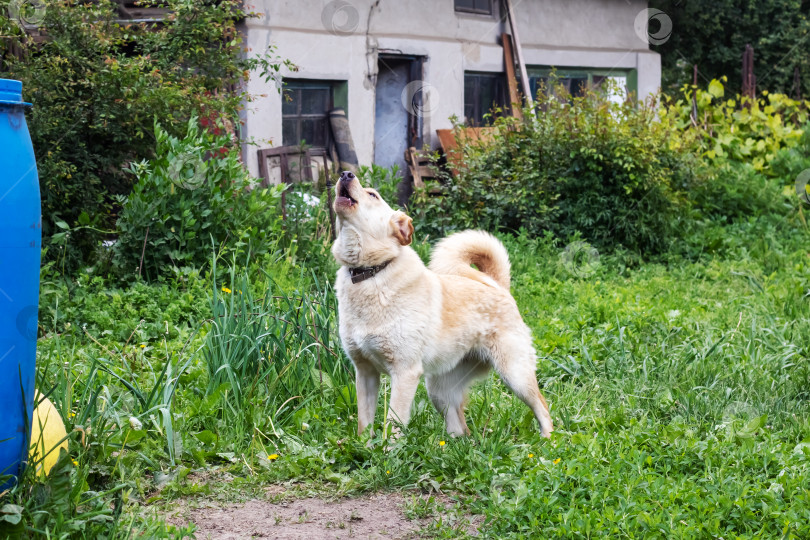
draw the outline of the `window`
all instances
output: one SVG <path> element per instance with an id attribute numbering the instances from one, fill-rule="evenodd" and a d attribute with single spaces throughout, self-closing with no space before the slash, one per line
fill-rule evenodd
<path id="1" fill-rule="evenodd" d="M 464 80 L 464 115 L 468 126 L 482 126 L 491 122 L 491 118 L 483 118 L 495 108 L 504 108 L 507 104 L 505 79 L 503 74 L 489 73 L 472 73 L 466 72 Z"/>
<path id="2" fill-rule="evenodd" d="M 492 15 L 492 0 L 455 0 L 455 11 L 457 12 L 472 13 L 477 14 Z"/>
<path id="3" fill-rule="evenodd" d="M 326 147 L 329 142 L 329 124 L 328 113 L 333 107 L 333 94 L 332 85 L 328 82 L 296 81 L 284 81 L 284 92 L 282 110 L 282 133 L 284 146 L 295 146 L 305 143 L 310 146 L 319 147 Z"/>
<path id="4" fill-rule="evenodd" d="M 535 96 L 541 88 L 547 93 L 551 92 L 555 89 L 549 88 L 550 84 L 560 85 L 573 97 L 578 97 L 583 95 L 586 89 L 597 89 L 602 88 L 606 89 L 612 101 L 623 101 L 626 97 L 628 92 L 634 92 L 636 88 L 635 71 L 589 69 L 583 68 L 558 70 L 547 68 L 529 68 L 530 89 Z"/>

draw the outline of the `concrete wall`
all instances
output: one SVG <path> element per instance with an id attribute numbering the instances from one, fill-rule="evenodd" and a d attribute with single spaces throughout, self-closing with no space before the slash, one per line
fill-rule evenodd
<path id="1" fill-rule="evenodd" d="M 451 127 L 450 115 L 463 117 L 465 71 L 504 72 L 503 53 L 497 38 L 510 27 L 501 20 L 500 8 L 496 0 L 494 16 L 455 13 L 453 0 L 248 0 L 248 8 L 260 15 L 246 22 L 246 39 L 250 54 L 262 54 L 271 44 L 277 47 L 277 54 L 299 66 L 297 72 L 283 71 L 283 77 L 348 81 L 348 116 L 360 164 L 371 164 L 374 154 L 375 86 L 378 53 L 395 53 L 425 56 L 424 80 L 433 86 L 438 100 L 423 119 L 422 132 L 425 141 L 438 146 L 435 129 Z M 637 15 L 648 6 L 645 0 L 512 0 L 519 18 L 518 27 L 526 61 L 529 66 L 584 67 L 637 71 L 639 98 L 656 92 L 660 85 L 660 58 L 634 30 Z M 274 84 L 268 84 L 254 76 L 248 83 L 248 91 L 258 97 L 245 110 L 246 139 L 265 147 L 281 145 L 281 96 Z M 244 150 L 251 173 L 258 174 L 256 147 L 246 144 Z"/>

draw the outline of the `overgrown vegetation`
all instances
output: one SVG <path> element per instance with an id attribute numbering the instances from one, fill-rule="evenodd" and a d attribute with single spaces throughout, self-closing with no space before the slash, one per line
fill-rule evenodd
<path id="1" fill-rule="evenodd" d="M 284 61 L 276 58 L 271 47 L 264 56 L 243 56 L 241 39 L 235 25 L 244 16 L 241 1 L 198 2 L 193 0 L 144 0 L 141 6 L 165 6 L 172 11 L 162 22 L 117 22 L 117 3 L 107 0 L 92 2 L 58 0 L 36 3 L 0 0 L 0 12 L 7 14 L 12 6 L 25 10 L 22 15 L 46 30 L 46 38 L 41 44 L 26 36 L 21 23 L 12 17 L 0 17 L 0 57 L 5 77 L 22 80 L 26 100 L 35 104 L 27 119 L 38 161 L 43 205 L 43 237 L 47 247 L 51 236 L 64 230 L 56 226 L 59 221 L 74 229 L 71 248 L 65 251 L 54 245 L 46 254 L 52 261 L 61 256 L 68 269 L 90 261 L 104 232 L 113 232 L 119 207 L 117 196 L 129 194 L 136 178 L 125 169 L 130 162 L 152 157 L 156 146 L 155 117 L 169 133 L 180 137 L 189 119 L 196 116 L 211 124 L 222 122 L 227 133 L 239 129 L 232 119 L 248 97 L 238 84 L 249 70 L 261 78 L 273 75 Z"/>
<path id="2" fill-rule="evenodd" d="M 30 467 L 17 485 L 0 495 L 0 536 L 35 538 L 178 538 L 192 536 L 194 527 L 175 511 L 179 500 L 236 500 L 249 496 L 264 497 L 268 483 L 295 482 L 297 491 L 333 496 L 381 490 L 441 491 L 459 503 L 449 514 L 426 497 L 407 514 L 435 517 L 422 536 L 464 537 L 459 512 L 485 515 L 482 531 L 493 537 L 810 537 L 810 302 L 807 224 L 793 185 L 797 173 L 810 167 L 810 141 L 801 107 L 778 96 L 740 112 L 713 88 L 699 95 L 705 115 L 697 130 L 684 120 L 689 100 L 672 101 L 661 118 L 646 108 L 608 103 L 594 92 L 572 100 L 559 92 L 539 102 L 541 114 L 523 111 L 530 121 L 498 120 L 490 143 L 461 145 L 465 164 L 440 197 L 423 190 L 411 211 L 418 214 L 415 249 L 426 259 L 433 240 L 456 229 L 477 226 L 498 232 L 511 254 L 514 298 L 534 334 L 539 376 L 557 428 L 550 440 L 541 439 L 531 413 L 493 376 L 475 386 L 468 408 L 471 437 L 450 440 L 421 387 L 411 423 L 400 441 L 385 440 L 381 414 L 373 436 L 358 436 L 353 372 L 338 339 L 326 196 L 314 185 L 286 192 L 287 221 L 279 220 L 279 191 L 247 190 L 251 180 L 237 160 L 230 137 L 203 130 L 190 114 L 182 129 L 150 124 L 156 151 L 130 167 L 137 186 L 121 208 L 116 246 L 94 253 L 79 273 L 63 262 L 83 247 L 70 234 L 95 227 L 89 217 L 55 222 L 63 255 L 43 267 L 37 387 L 54 402 L 67 426 L 69 449 L 44 481 Z M 393 203 L 397 181 L 396 172 L 372 166 L 359 174 Z M 570 237 L 596 244 L 572 256 Z M 384 380 L 380 400 L 387 399 L 391 387 Z"/>
<path id="3" fill-rule="evenodd" d="M 727 92 L 724 80 L 711 80 L 706 90 L 690 85 L 683 86 L 680 99 L 669 100 L 663 113 L 664 120 L 673 128 L 679 131 L 693 130 L 697 132 L 697 139 L 703 156 L 714 165 L 732 162 L 750 164 L 755 170 L 771 174 L 771 165 L 781 150 L 793 148 L 799 144 L 807 122 L 810 102 L 794 100 L 783 94 L 763 92 L 763 96 L 754 100 Z M 696 121 L 692 119 L 693 111 L 692 100 L 694 96 L 697 115 Z"/>
<path id="4" fill-rule="evenodd" d="M 539 437 L 532 415 L 494 377 L 475 386 L 468 409 L 472 437 L 446 440 L 441 420 L 420 388 L 412 424 L 396 444 L 357 436 L 353 375 L 336 337 L 335 299 L 327 284 L 335 268 L 324 251 L 318 266 L 293 266 L 280 252 L 235 265 L 221 260 L 210 275 L 120 290 L 93 277 L 47 283 L 39 351 L 38 386 L 53 400 L 67 422 L 71 447 L 44 485 L 28 477 L 2 499 L 20 516 L 16 526 L 0 520 L 4 532 L 29 536 L 181 537 L 191 531 L 167 527 L 163 519 L 180 497 L 230 499 L 260 495 L 265 484 L 291 480 L 329 496 L 392 489 L 441 490 L 460 502 L 459 511 L 485 514 L 489 533 L 495 536 L 643 536 L 647 537 L 756 535 L 801 538 L 810 534 L 810 293 L 807 289 L 807 231 L 777 215 L 692 232 L 691 244 L 709 246 L 698 257 L 670 255 L 668 263 L 628 267 L 621 253 L 607 254 L 583 276 L 563 258 L 563 245 L 550 238 L 502 235 L 513 261 L 513 291 L 540 353 L 539 376 L 558 428 L 550 442 Z M 420 513 L 435 518 L 423 535 L 457 537 L 456 519 L 427 504 Z"/>
<path id="5" fill-rule="evenodd" d="M 754 68 L 758 88 L 794 96 L 794 71 L 799 68 L 801 94 L 806 97 L 810 92 L 810 59 L 805 52 L 807 35 L 810 30 L 810 4 L 801 0 L 768 0 L 753 2 L 745 0 L 723 0 L 719 1 L 699 0 L 654 0 L 648 3 L 650 8 L 663 11 L 671 25 L 669 34 L 660 31 L 660 21 L 650 21 L 651 31 L 663 41 L 651 43 L 651 48 L 662 54 L 662 86 L 667 93 L 675 93 L 686 81 L 692 81 L 693 65 L 697 65 L 700 71 L 702 84 L 710 80 L 727 76 L 734 89 L 741 89 L 742 54 L 747 43 L 755 47 Z"/>
<path id="6" fill-rule="evenodd" d="M 660 253 L 669 247 L 687 206 L 685 193 L 695 185 L 697 164 L 691 151 L 691 140 L 672 131 L 665 123 L 657 122 L 654 108 L 636 106 L 632 103 L 610 103 L 600 92 L 588 91 L 581 97 L 572 97 L 561 87 L 552 93 L 538 92 L 537 115 L 527 108 L 524 112 L 525 122 L 511 117 L 497 118 L 487 139 L 467 141 L 458 130 L 457 175 L 444 174 L 446 193 L 438 208 L 431 206 L 429 212 L 441 212 L 440 230 L 430 230 L 434 236 L 471 227 L 489 230 L 517 231 L 523 228 L 533 234 L 543 234 L 546 230 L 564 239 L 578 232 L 600 248 L 624 247 L 642 253 Z M 418 200 L 417 209 L 429 202 L 432 197 L 427 193 Z"/>
<path id="7" fill-rule="evenodd" d="M 118 237 L 114 247 L 114 264 L 118 273 L 126 276 L 137 275 L 152 279 L 172 273 L 188 273 L 206 264 L 214 247 L 225 253 L 263 255 L 277 246 L 280 240 L 281 221 L 280 200 L 283 187 L 258 188 L 258 180 L 251 179 L 241 162 L 239 150 L 227 136 L 217 136 L 199 127 L 196 117 L 192 117 L 182 138 L 173 137 L 157 124 L 154 129 L 156 140 L 155 159 L 132 164 L 129 170 L 137 180 L 132 192 L 126 199 L 116 226 Z"/>
<path id="8" fill-rule="evenodd" d="M 466 138 L 463 126 L 456 126 L 457 148 L 449 159 L 450 170 L 440 171 L 441 195 L 437 197 L 435 184 L 418 191 L 413 207 L 422 231 L 435 238 L 459 229 L 479 227 L 487 230 L 522 231 L 539 236 L 549 233 L 564 240 L 579 236 L 600 250 L 625 250 L 642 259 L 668 253 L 709 221 L 731 221 L 772 214 L 795 217 L 798 200 L 793 194 L 796 177 L 810 166 L 807 102 L 797 102 L 777 93 L 753 102 L 727 97 L 721 81 L 712 81 L 707 91 L 685 86 L 682 99 L 661 98 L 663 105 L 610 102 L 602 90 L 588 90 L 580 97 L 572 97 L 561 87 L 538 93 L 537 112 L 524 110 L 525 121 L 510 117 L 498 118 L 484 138 Z M 697 94 L 698 122 L 693 122 L 692 92 Z"/>

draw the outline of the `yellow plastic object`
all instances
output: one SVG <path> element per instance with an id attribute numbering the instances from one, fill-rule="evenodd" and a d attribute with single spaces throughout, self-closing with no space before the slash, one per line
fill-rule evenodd
<path id="1" fill-rule="evenodd" d="M 34 401 L 35 405 L 31 430 L 31 444 L 29 450 L 29 464 L 36 464 L 37 474 L 47 476 L 58 460 L 62 447 L 67 453 L 68 447 L 67 433 L 62 419 L 58 411 L 50 400 L 41 396 L 37 390 Z"/>

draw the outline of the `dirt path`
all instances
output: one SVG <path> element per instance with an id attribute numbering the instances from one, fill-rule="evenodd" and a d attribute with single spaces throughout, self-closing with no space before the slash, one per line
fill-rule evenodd
<path id="1" fill-rule="evenodd" d="M 302 540 L 337 539 L 402 539 L 419 537 L 418 531 L 434 522 L 433 516 L 409 518 L 404 514 L 412 496 L 407 497 L 400 493 L 380 493 L 363 497 L 342 499 L 330 502 L 315 498 L 308 498 L 274 503 L 262 500 L 252 500 L 242 504 L 234 504 L 223 506 L 213 503 L 205 507 L 186 507 L 169 520 L 176 524 L 192 522 L 197 526 L 197 539 L 228 540 L 252 538 L 264 538 Z M 459 525 L 464 534 L 476 534 L 476 524 L 482 520 L 467 515 Z"/>

